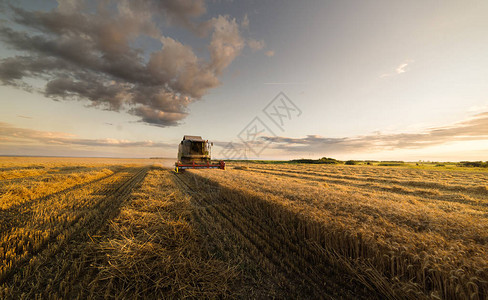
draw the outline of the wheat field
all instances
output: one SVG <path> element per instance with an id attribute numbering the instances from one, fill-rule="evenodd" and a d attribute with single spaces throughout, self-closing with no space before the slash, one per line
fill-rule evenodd
<path id="1" fill-rule="evenodd" d="M 165 298 L 247 298 L 380 299 L 488 299 L 488 172 L 468 170 L 432 170 L 404 167 L 286 164 L 229 163 L 226 170 L 192 170 L 177 175 L 167 168 L 168 161 L 142 159 L 107 159 L 2 157 L 0 164 L 0 299 L 88 298 Z"/>

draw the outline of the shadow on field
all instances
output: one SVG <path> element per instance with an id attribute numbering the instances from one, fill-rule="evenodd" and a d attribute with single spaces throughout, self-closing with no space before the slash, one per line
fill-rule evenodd
<path id="1" fill-rule="evenodd" d="M 471 264 L 463 262 L 464 257 L 471 255 L 461 249 L 456 257 L 444 255 L 427 247 L 436 246 L 428 240 L 432 236 L 427 235 L 425 242 L 413 240 L 407 244 L 401 244 L 390 238 L 394 233 L 391 226 L 385 226 L 381 223 L 370 225 L 354 218 L 354 210 L 346 217 L 337 216 L 333 211 L 322 210 L 312 206 L 301 205 L 292 192 L 274 195 L 272 187 L 262 187 L 254 182 L 244 189 L 238 180 L 232 182 L 232 174 L 223 172 L 218 176 L 206 176 L 210 173 L 192 171 L 180 176 L 187 182 L 197 208 L 206 209 L 208 221 L 203 220 L 202 224 L 218 223 L 223 224 L 208 231 L 219 229 L 216 240 L 221 243 L 229 243 L 220 232 L 235 236 L 233 241 L 241 250 L 235 254 L 244 253 L 274 279 L 287 295 L 297 298 L 321 298 L 325 297 L 340 298 L 419 299 L 429 298 L 450 299 L 487 299 L 488 291 L 487 275 L 482 248 L 459 248 L 480 251 L 480 262 Z M 455 189 L 453 184 L 445 189 Z M 409 231 L 403 237 L 410 238 Z M 477 244 L 482 242 L 473 239 Z"/>
<path id="2" fill-rule="evenodd" d="M 297 212 L 285 204 L 262 198 L 250 192 L 240 191 L 223 186 L 215 181 L 191 172 L 178 175 L 188 184 L 196 209 L 204 211 L 197 220 L 204 229 L 215 237 L 213 243 L 221 244 L 219 252 L 234 248 L 241 249 L 234 253 L 225 253 L 221 256 L 246 256 L 256 264 L 261 271 L 271 278 L 287 297 L 338 298 L 371 299 L 386 298 L 396 298 L 392 291 L 390 291 L 386 282 L 376 282 L 372 284 L 365 275 L 363 270 L 359 270 L 354 262 L 346 259 L 343 253 L 339 254 L 330 241 L 330 229 L 322 222 L 314 220 L 302 213 Z M 341 242 L 351 243 L 342 250 L 351 246 L 358 247 L 357 251 L 362 251 L 360 242 L 354 240 L 355 236 L 345 236 Z M 234 245 L 225 245 L 233 242 Z M 234 237 L 228 240 L 228 236 Z"/>

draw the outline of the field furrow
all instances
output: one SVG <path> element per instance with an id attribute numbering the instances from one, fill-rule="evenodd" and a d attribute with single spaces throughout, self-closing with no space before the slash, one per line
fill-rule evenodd
<path id="1" fill-rule="evenodd" d="M 294 295 L 298 292 L 293 290 L 295 287 L 295 283 L 291 282 L 282 264 L 272 257 L 265 250 L 266 247 L 261 243 L 257 242 L 255 237 L 243 232 L 241 228 L 225 215 L 224 215 L 212 205 L 208 205 L 202 204 L 206 207 L 203 209 L 198 209 L 197 220 L 200 226 L 212 239 L 212 244 L 219 248 L 217 253 L 222 256 L 231 261 L 240 256 L 241 260 L 246 262 L 248 268 L 259 269 L 254 272 L 260 273 L 260 278 L 266 278 L 272 283 L 273 287 L 268 293 L 283 296 L 290 293 Z M 229 243 L 234 244 L 233 247 Z"/>
<path id="2" fill-rule="evenodd" d="M 478 276 L 484 277 L 486 265 L 483 258 L 487 252 L 486 246 L 487 238 L 485 231 L 488 226 L 486 219 L 473 219 L 473 214 L 466 214 L 464 210 L 444 211 L 435 205 L 429 206 L 414 197 L 387 193 L 377 193 L 348 186 L 338 189 L 318 184 L 306 184 L 307 179 L 291 179 L 252 172 L 244 171 L 231 171 L 224 177 L 215 172 L 194 171 L 208 180 L 213 180 L 237 192 L 252 191 L 260 197 L 296 212 L 311 221 L 305 223 L 304 227 L 319 227 L 323 231 L 311 234 L 318 244 L 327 247 L 325 241 L 329 241 L 329 249 L 346 257 L 350 257 L 362 264 L 369 265 L 373 262 L 374 269 L 394 281 L 386 284 L 397 289 L 396 296 L 406 290 L 421 292 L 418 288 L 423 286 L 428 290 L 438 286 L 447 286 L 443 293 L 453 293 L 457 286 L 439 282 L 456 270 L 463 269 L 466 284 L 473 279 L 478 290 L 485 289 L 483 282 L 478 280 Z M 430 265 L 430 274 L 419 271 Z M 389 256 L 377 256 L 384 251 Z M 413 277 L 421 280 L 412 282 Z M 409 286 L 411 282 L 419 285 Z M 311 226 L 315 220 L 319 223 Z M 304 232 L 306 236 L 312 233 Z"/>
<path id="3" fill-rule="evenodd" d="M 177 175 L 154 160 L 138 163 L 128 160 L 115 160 L 111 163 L 99 158 L 78 163 L 73 159 L 32 158 L 21 163 L 5 162 L 0 167 L 4 179 L 0 184 L 0 299 L 87 298 L 141 298 L 156 299 L 197 298 L 288 299 L 292 298 L 337 299 L 486 299 L 488 294 L 488 200 L 486 189 L 487 173 L 459 168 L 453 171 L 415 167 L 240 163 L 230 162 L 225 170 L 189 170 Z"/>
<path id="4" fill-rule="evenodd" d="M 478 197 L 482 197 L 488 201 L 488 180 L 477 183 L 469 182 L 469 184 L 455 180 L 448 182 L 428 181 L 423 178 L 418 178 L 421 180 L 412 180 L 410 177 L 409 180 L 404 180 L 405 176 L 398 178 L 393 178 L 383 177 L 381 173 L 369 176 L 344 175 L 340 175 L 336 173 L 323 172 L 283 171 L 278 171 L 277 174 L 288 174 L 293 177 L 299 177 L 303 176 L 310 177 L 316 176 L 315 177 L 331 179 L 346 180 L 350 182 L 367 182 L 380 183 L 389 186 L 394 185 L 409 188 L 422 188 L 426 191 L 432 190 L 439 191 L 445 191 L 450 193 L 462 192 L 460 193 L 474 195 Z M 250 167 L 249 170 L 265 172 L 272 174 L 273 170 L 262 168 Z"/>
<path id="5" fill-rule="evenodd" d="M 94 178 L 89 178 L 88 181 L 79 183 L 74 185 L 69 185 L 65 189 L 59 190 L 43 196 L 29 200 L 26 198 L 24 202 L 20 201 L 12 201 L 11 205 L 8 208 L 0 210 L 0 234 L 9 228 L 23 226 L 25 223 L 30 221 L 32 216 L 42 210 L 42 207 L 46 207 L 46 203 L 57 202 L 56 197 L 63 197 L 65 198 L 75 191 L 79 190 L 83 191 L 85 188 L 90 189 L 95 189 L 99 190 L 99 193 L 104 194 L 103 191 L 108 189 L 112 181 L 117 179 L 119 175 L 124 174 L 120 171 L 110 172 L 103 171 L 105 172 L 98 174 Z M 15 205 L 12 203 L 18 203 Z"/>
<path id="6" fill-rule="evenodd" d="M 111 169 L 107 168 L 78 173 L 73 173 L 62 175 L 51 175 L 47 177 L 36 179 L 28 182 L 24 182 L 3 186 L 5 187 L 0 188 L 0 212 L 12 208 L 21 208 L 23 204 L 32 201 L 41 201 L 46 197 L 60 193 L 67 192 L 73 189 L 76 189 L 92 182 L 106 178 L 118 171 L 118 168 Z"/>
<path id="7" fill-rule="evenodd" d="M 11 178 L 4 179 L 0 180 L 0 190 L 5 190 L 6 187 L 18 184 L 26 185 L 31 184 L 35 181 L 41 182 L 40 181 L 46 182 L 53 181 L 54 177 L 61 176 L 68 176 L 74 174 L 80 174 L 87 173 L 93 171 L 97 171 L 102 170 L 106 168 L 114 171 L 119 167 L 90 167 L 86 167 L 72 168 L 67 167 L 55 168 L 46 168 L 42 169 L 42 173 L 31 175 L 22 176 Z"/>
<path id="8" fill-rule="evenodd" d="M 488 180 L 488 174 L 485 172 L 477 172 L 469 170 L 457 171 L 433 170 L 411 169 L 402 167 L 398 168 L 371 166 L 354 166 L 332 165 L 272 165 L 254 164 L 245 164 L 239 165 L 244 167 L 278 171 L 283 171 L 305 175 L 309 174 L 324 175 L 348 176 L 356 178 L 361 178 L 369 180 L 381 179 L 390 180 L 407 180 L 415 182 L 419 181 L 423 182 L 444 183 L 458 184 L 469 186 L 484 185 Z"/>
<path id="9" fill-rule="evenodd" d="M 226 222 L 225 228 L 234 228 L 239 241 L 246 241 L 247 249 L 258 250 L 250 252 L 252 256 L 259 259 L 260 265 L 264 262 L 272 271 L 272 277 L 278 276 L 287 278 L 293 285 L 287 287 L 297 289 L 290 291 L 298 296 L 308 295 L 317 298 L 333 298 L 347 295 L 348 290 L 342 286 L 347 285 L 351 290 L 359 284 L 346 276 L 345 281 L 340 280 L 340 276 L 331 266 L 326 264 L 316 253 L 311 253 L 313 248 L 301 239 L 294 240 L 285 234 L 283 225 L 275 222 L 272 217 L 263 215 L 255 210 L 259 207 L 253 206 L 254 201 L 261 202 L 265 200 L 257 199 L 250 201 L 245 195 L 237 196 L 235 191 L 230 191 L 206 180 L 198 176 L 190 178 L 185 178 L 188 182 L 195 183 L 191 189 L 195 199 L 200 205 L 204 205 L 210 210 L 209 214 L 213 216 L 212 222 Z M 177 178 L 181 181 L 184 176 Z M 356 298 L 360 296 L 356 292 Z"/>
<path id="10" fill-rule="evenodd" d="M 471 194 L 459 192 L 448 192 L 433 188 L 417 188 L 404 185 L 390 183 L 388 184 L 369 179 L 364 180 L 350 179 L 337 179 L 324 175 L 306 175 L 289 172 L 280 172 L 254 168 L 249 168 L 249 172 L 255 172 L 275 176 L 281 176 L 295 178 L 305 183 L 318 182 L 333 186 L 358 188 L 367 191 L 373 191 L 393 193 L 405 196 L 413 196 L 421 201 L 430 202 L 433 200 L 443 201 L 451 203 L 458 203 L 471 206 L 471 209 L 485 212 L 488 211 L 488 195 L 477 193 Z"/>
<path id="11" fill-rule="evenodd" d="M 24 274 L 29 274 L 30 270 L 36 270 L 44 261 L 48 260 L 67 243 L 81 233 L 91 232 L 111 213 L 117 208 L 118 202 L 123 201 L 129 194 L 133 186 L 141 181 L 147 168 L 130 170 L 116 178 L 111 177 L 105 182 L 98 181 L 56 196 L 38 204 L 32 211 L 29 217 L 25 217 L 26 222 L 6 232 L 2 232 L 1 247 L 6 251 L 3 256 L 4 266 L 2 270 L 2 282 L 28 282 L 23 279 Z M 23 268 L 23 274 L 14 273 Z"/>
<path id="12" fill-rule="evenodd" d="M 123 298 L 215 298 L 228 297 L 230 293 L 230 285 L 237 276 L 235 267 L 215 258 L 207 251 L 208 241 L 194 226 L 192 215 L 193 209 L 188 196 L 178 190 L 169 171 L 156 168 L 150 171 L 139 189 L 134 190 L 129 200 L 125 202 L 119 215 L 111 223 L 107 232 L 94 240 L 95 256 L 100 257 L 93 263 L 100 272 L 89 282 L 90 290 L 85 292 L 93 297 L 107 297 L 107 295 L 118 295 Z"/>

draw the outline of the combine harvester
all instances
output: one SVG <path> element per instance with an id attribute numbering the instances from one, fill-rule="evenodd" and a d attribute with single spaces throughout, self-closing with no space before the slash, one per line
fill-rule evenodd
<path id="1" fill-rule="evenodd" d="M 217 163 L 211 163 L 211 146 L 213 146 L 213 143 L 209 143 L 208 140 L 204 140 L 199 136 L 193 136 L 185 135 L 183 139 L 179 145 L 178 152 L 178 160 L 175 164 L 175 172 L 177 173 L 186 169 L 225 169 L 225 162 L 221 160 Z"/>

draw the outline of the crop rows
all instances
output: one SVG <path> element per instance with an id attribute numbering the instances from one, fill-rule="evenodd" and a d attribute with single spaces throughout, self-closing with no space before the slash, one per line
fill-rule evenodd
<path id="1" fill-rule="evenodd" d="M 178 174 L 147 161 L 61 160 L 35 158 L 22 163 L 0 159 L 0 204 L 0 299 L 68 298 L 259 298 L 374 299 L 486 299 L 488 295 L 488 195 L 486 187 L 487 173 L 386 167 L 309 165 L 229 164 L 227 170 L 193 170 Z"/>
<path id="2" fill-rule="evenodd" d="M 303 239 L 313 240 L 325 249 L 352 263 L 359 279 L 376 288 L 381 289 L 385 296 L 418 298 L 422 295 L 426 297 L 485 299 L 487 291 L 488 266 L 486 258 L 488 242 L 485 193 L 481 184 L 473 189 L 454 189 L 456 182 L 436 182 L 435 189 L 420 185 L 422 179 L 408 180 L 391 179 L 391 170 L 383 177 L 383 168 L 367 168 L 376 172 L 376 178 L 371 178 L 371 174 L 364 175 L 365 168 L 344 168 L 340 174 L 316 174 L 308 175 L 298 166 L 294 172 L 288 165 L 289 170 L 281 171 L 275 166 L 270 166 L 269 171 L 264 165 L 245 165 L 237 168 L 244 170 L 229 170 L 226 174 L 200 171 L 194 173 L 206 180 L 211 180 L 235 192 L 245 192 L 277 206 L 274 211 L 284 210 L 299 216 L 304 223 Z M 468 201 L 444 201 L 453 190 L 468 197 Z M 407 190 L 386 188 L 394 181 Z M 470 176 L 484 176 L 484 174 L 463 173 L 468 181 Z M 425 191 L 434 191 L 446 187 L 443 191 L 431 194 Z M 323 173 L 334 173 L 330 167 Z M 284 223 L 294 223 L 292 214 L 289 221 Z M 379 185 L 376 189 L 370 184 Z M 400 174 L 402 169 L 394 171 Z M 416 186 L 422 186 L 418 192 Z M 320 173 L 325 170 L 315 170 Z"/>
<path id="3" fill-rule="evenodd" d="M 14 207 L 20 207 L 23 203 L 42 198 L 50 195 L 94 180 L 103 178 L 113 174 L 117 167 L 109 168 L 86 168 L 76 169 L 76 173 L 71 170 L 27 178 L 23 178 L 14 180 L 6 180 L 0 181 L 0 209 L 5 210 Z"/>
<path id="4" fill-rule="evenodd" d="M 465 204 L 461 207 L 468 212 L 465 205 L 470 205 L 472 209 L 479 211 L 485 211 L 488 206 L 488 192 L 486 183 L 470 187 L 456 183 L 446 183 L 405 180 L 392 180 L 379 177 L 366 177 L 342 175 L 333 175 L 325 173 L 311 173 L 299 172 L 268 170 L 261 168 L 256 168 L 250 167 L 250 171 L 271 175 L 294 178 L 306 183 L 317 182 L 339 188 L 346 186 L 356 188 L 367 191 L 386 192 L 404 196 L 409 195 L 415 196 L 419 200 L 423 199 L 427 202 L 426 205 L 432 204 L 432 200 L 437 200 L 451 203 L 455 205 L 456 203 Z"/>
<path id="5" fill-rule="evenodd" d="M 134 192 L 131 197 L 123 206 L 119 215 L 111 222 L 109 230 L 101 237 L 96 239 L 96 256 L 100 257 L 96 263 L 98 273 L 95 278 L 89 279 L 90 290 L 86 294 L 92 297 L 139 298 L 164 299 L 173 298 L 207 298 L 230 297 L 231 287 L 237 276 L 236 268 L 213 257 L 207 246 L 205 238 L 195 227 L 192 218 L 193 207 L 188 196 L 178 190 L 178 186 L 172 181 L 171 171 L 156 168 L 149 172 L 141 187 Z"/>
<path id="6" fill-rule="evenodd" d="M 115 172 L 106 176 L 76 185 L 23 204 L 15 211 L 10 208 L 2 211 L 7 218 L 1 220 L 3 229 L 0 236 L 1 260 L 0 299 L 71 298 L 179 298 L 183 297 L 202 298 L 228 297 L 233 295 L 239 273 L 235 266 L 215 257 L 205 237 L 195 226 L 193 219 L 193 209 L 189 196 L 181 192 L 173 181 L 172 172 L 158 167 L 131 167 L 127 165 L 114 168 Z"/>
<path id="7" fill-rule="evenodd" d="M 340 297 L 353 298 L 359 298 L 367 294 L 365 288 L 359 281 L 355 281 L 352 277 L 340 273 L 332 263 L 339 263 L 323 259 L 326 254 L 312 242 L 304 239 L 297 234 L 296 230 L 288 217 L 295 218 L 297 215 L 280 215 L 273 204 L 258 197 L 254 197 L 246 193 L 222 187 L 211 181 L 205 180 L 199 176 L 191 174 L 176 177 L 179 183 L 183 183 L 183 188 L 191 193 L 198 208 L 195 218 L 210 235 L 214 234 L 213 241 L 220 244 L 218 251 L 227 258 L 234 258 L 243 256 L 242 261 L 249 260 L 248 264 L 257 266 L 257 273 L 263 273 L 259 278 L 268 278 L 272 280 L 274 285 L 265 296 L 274 296 L 326 298 L 334 299 Z M 222 236 L 232 237 L 227 243 L 222 241 Z"/>
<path id="8" fill-rule="evenodd" d="M 46 296 L 51 292 L 52 280 L 63 280 L 62 273 L 71 270 L 72 259 L 61 259 L 64 254 L 75 253 L 69 249 L 90 235 L 95 234 L 105 221 L 117 212 L 117 208 L 130 194 L 134 186 L 143 180 L 147 168 L 128 168 L 109 176 L 83 184 L 63 193 L 55 193 L 37 202 L 30 202 L 19 215 L 17 210 L 16 215 L 3 219 L 4 225 L 0 237 L 0 241 L 2 268 L 0 272 L 1 293 L 6 297 L 16 298 L 20 296 L 30 298 L 44 291 Z M 66 288 L 57 285 L 58 293 Z"/>

